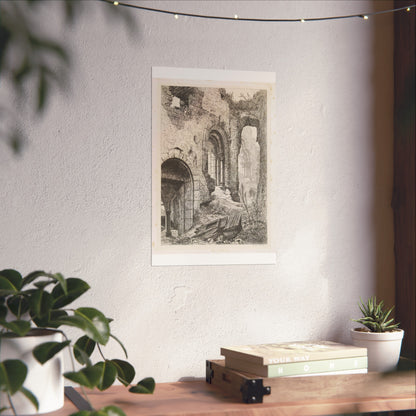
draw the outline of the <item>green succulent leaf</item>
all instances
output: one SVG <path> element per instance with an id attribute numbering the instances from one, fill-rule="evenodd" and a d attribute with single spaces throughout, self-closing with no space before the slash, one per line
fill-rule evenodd
<path id="1" fill-rule="evenodd" d="M 57 354 L 64 348 L 70 344 L 69 340 L 62 342 L 47 342 L 40 344 L 34 348 L 32 352 L 37 361 L 43 364 L 52 358 Z"/>
<path id="2" fill-rule="evenodd" d="M 6 321 L 2 320 L 1 322 L 0 320 L 0 325 L 4 327 L 15 334 L 19 336 L 24 336 L 30 331 L 31 327 L 30 322 L 24 320 L 20 320 Z"/>
<path id="3" fill-rule="evenodd" d="M 31 391 L 26 388 L 22 386 L 19 391 L 28 399 L 29 399 L 37 411 L 39 410 L 39 405 L 38 401 L 36 397 Z"/>
<path id="4" fill-rule="evenodd" d="M 13 359 L 11 360 L 6 360 L 0 363 L 0 391 L 3 391 L 13 395 L 21 389 L 26 378 L 27 374 L 27 366 L 20 360 Z"/>
<path id="5" fill-rule="evenodd" d="M 97 388 L 101 391 L 108 389 L 114 382 L 116 378 L 117 374 L 117 370 L 115 365 L 110 361 L 106 360 L 106 361 L 96 363 L 94 366 L 95 367 L 99 369 L 101 373 L 100 379 L 97 385 Z"/>
<path id="6" fill-rule="evenodd" d="M 78 371 L 74 372 L 68 372 L 64 373 L 64 377 L 82 386 L 88 387 L 88 388 L 92 389 L 97 386 L 100 381 L 101 377 L 101 370 L 97 367 L 94 366 L 90 367 L 85 367 Z"/>
<path id="7" fill-rule="evenodd" d="M 125 386 L 126 386 L 130 385 L 133 380 L 135 376 L 135 370 L 133 366 L 129 363 L 127 361 L 116 359 L 111 360 L 111 361 L 116 368 L 117 370 L 117 379 Z"/>
<path id="8" fill-rule="evenodd" d="M 144 394 L 151 394 L 154 392 L 155 386 L 155 382 L 153 378 L 149 377 L 138 382 L 137 385 L 133 386 L 129 389 L 129 392 L 133 393 Z"/>
<path id="9" fill-rule="evenodd" d="M 85 335 L 78 339 L 74 345 L 73 350 L 75 359 L 81 364 L 85 365 L 91 365 L 89 358 L 92 354 L 96 346 L 96 342 L 87 336 Z"/>
<path id="10" fill-rule="evenodd" d="M 369 298 L 365 304 L 360 298 L 359 308 L 362 314 L 362 317 L 358 319 L 353 319 L 353 321 L 360 323 L 368 328 L 371 332 L 384 332 L 393 330 L 399 327 L 399 323 L 394 323 L 394 319 L 388 319 L 390 315 L 394 308 L 393 307 L 386 311 L 383 309 L 384 305 L 384 301 L 377 302 L 376 296 L 372 296 L 374 297 Z"/>
<path id="11" fill-rule="evenodd" d="M 81 279 L 77 278 L 66 278 L 67 291 L 65 292 L 61 285 L 55 286 L 51 293 L 54 299 L 53 308 L 56 309 L 61 308 L 68 305 L 81 296 L 81 295 L 91 288 L 86 282 Z"/>

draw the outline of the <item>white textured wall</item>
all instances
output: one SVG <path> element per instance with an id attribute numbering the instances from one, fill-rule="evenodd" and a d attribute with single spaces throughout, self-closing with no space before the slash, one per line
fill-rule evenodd
<path id="1" fill-rule="evenodd" d="M 381 15 L 367 21 L 359 19 L 309 23 L 252 23 L 200 20 L 132 11 L 140 30 L 131 35 L 121 23 L 109 21 L 101 9 L 113 6 L 88 1 L 84 14 L 73 28 L 65 30 L 54 17 L 54 8 L 50 2 L 47 28 L 55 21 L 56 34 L 65 38 L 73 53 L 72 90 L 54 95 L 45 117 L 25 125 L 31 139 L 20 158 L 14 157 L 4 143 L 0 142 L 0 267 L 15 267 L 25 273 L 40 268 L 85 278 L 93 288 L 80 304 L 92 304 L 114 318 L 113 331 L 124 341 L 140 376 L 154 376 L 158 382 L 203 375 L 205 358 L 217 358 L 222 345 L 324 338 L 349 342 L 350 317 L 357 315 L 356 301 L 377 292 L 393 303 L 393 224 L 390 203 L 392 188 L 392 67 L 393 15 Z M 273 145 L 271 189 L 277 264 L 272 266 L 151 267 L 151 66 L 273 71 L 277 73 L 277 133 Z M 147 1 L 139 4 L 196 13 L 289 18 L 351 14 L 393 7 L 391 1 L 237 1 Z M 120 353 L 118 346 L 111 344 L 107 349 L 110 359 Z"/>

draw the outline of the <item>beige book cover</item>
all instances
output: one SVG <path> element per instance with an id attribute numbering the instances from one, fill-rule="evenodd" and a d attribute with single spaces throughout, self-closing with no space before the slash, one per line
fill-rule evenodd
<path id="1" fill-rule="evenodd" d="M 231 357 L 253 363 L 264 365 L 278 364 L 309 361 L 363 356 L 367 356 L 367 349 L 350 345 L 343 344 L 330 341 L 301 341 L 297 342 L 277 343 L 222 347 L 221 354 L 226 357 Z"/>

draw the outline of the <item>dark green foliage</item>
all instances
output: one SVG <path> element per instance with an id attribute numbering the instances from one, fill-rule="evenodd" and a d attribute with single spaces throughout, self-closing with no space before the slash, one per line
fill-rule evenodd
<path id="1" fill-rule="evenodd" d="M 45 112 L 51 96 L 56 89 L 68 87 L 72 65 L 71 59 L 66 42 L 55 39 L 53 35 L 45 34 L 44 25 L 38 23 L 45 18 L 43 14 L 46 8 L 59 9 L 55 17 L 63 16 L 66 26 L 74 25 L 79 17 L 85 10 L 85 1 L 65 0 L 58 1 L 40 0 L 25 0 L 11 1 L 0 1 L 0 80 L 9 82 L 16 99 L 25 99 L 30 91 L 36 91 L 36 99 L 33 105 L 34 114 L 40 116 Z M 5 102 L 0 107 L 0 121 L 3 126 L 10 125 L 1 132 L 0 140 L 4 139 L 15 154 L 20 153 L 25 142 L 25 134 L 21 131 L 19 119 L 33 116 L 28 114 L 23 115 Z M 135 29 L 135 24 L 127 8 L 114 7 L 110 5 L 99 6 L 111 19 L 118 19 L 122 18 L 131 30 Z"/>
<path id="2" fill-rule="evenodd" d="M 70 380 L 91 389 L 96 388 L 104 390 L 110 387 L 117 379 L 127 387 L 135 377 L 134 367 L 126 361 L 118 359 L 109 360 L 105 358 L 100 346 L 105 346 L 111 338 L 118 342 L 127 359 L 127 352 L 121 341 L 111 333 L 110 324 L 111 320 L 98 310 L 91 307 L 82 307 L 75 309 L 66 309 L 70 304 L 88 291 L 91 287 L 80 278 L 65 278 L 61 273 L 33 272 L 24 277 L 16 270 L 7 269 L 0 271 L 0 345 L 3 338 L 14 336 L 24 336 L 30 331 L 45 329 L 57 330 L 65 336 L 65 342 L 45 342 L 34 348 L 33 355 L 42 365 L 68 346 L 70 352 L 82 366 L 78 371 L 67 372 L 63 375 Z M 6 392 L 10 398 L 18 391 L 25 395 L 37 409 L 37 398 L 23 386 L 27 373 L 27 366 L 21 360 L 6 360 L 0 363 L 0 390 Z M 133 393 L 151 393 L 154 389 L 154 380 L 147 377 L 129 390 Z M 63 334 L 63 327 L 75 327 L 84 334 L 73 343 Z M 101 410 L 88 412 L 87 415 L 124 415 L 122 411 L 115 407 L 110 406 Z M 91 363 L 91 357 L 97 346 L 103 359 L 95 364 Z"/>

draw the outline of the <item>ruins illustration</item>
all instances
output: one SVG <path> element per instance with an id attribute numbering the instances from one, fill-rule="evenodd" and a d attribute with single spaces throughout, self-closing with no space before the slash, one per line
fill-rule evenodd
<path id="1" fill-rule="evenodd" d="M 267 244 L 267 91 L 262 89 L 220 88 L 189 86 L 161 85 L 160 124 L 161 186 L 161 245 L 244 244 Z"/>

